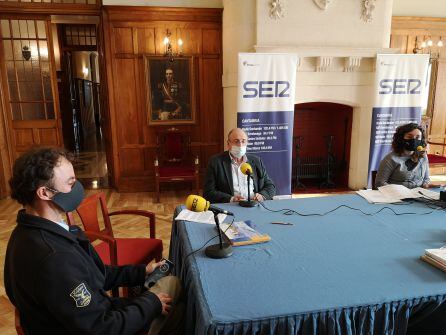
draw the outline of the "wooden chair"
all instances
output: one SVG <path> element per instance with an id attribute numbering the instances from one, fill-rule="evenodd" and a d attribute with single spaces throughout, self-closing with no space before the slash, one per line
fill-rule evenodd
<path id="1" fill-rule="evenodd" d="M 155 238 L 155 217 L 154 213 L 143 210 L 122 210 L 108 213 L 104 192 L 102 192 L 86 197 L 76 210 L 81 220 L 86 235 L 92 243 L 97 240 L 103 241 L 95 245 L 95 249 L 105 264 L 110 265 L 146 264 L 153 260 L 159 261 L 162 257 L 163 245 L 161 240 Z M 110 217 L 116 215 L 136 215 L 145 217 L 149 219 L 149 238 L 115 238 L 113 232 Z M 100 229 L 98 217 L 98 203 L 100 206 L 104 224 L 104 229 Z M 68 224 L 72 225 L 75 224 L 73 213 L 67 213 Z"/>
<path id="2" fill-rule="evenodd" d="M 157 132 L 157 155 L 154 163 L 155 167 L 156 202 L 160 202 L 160 184 L 165 183 L 191 182 L 198 194 L 199 182 L 199 157 L 193 155 L 191 149 L 191 141 L 189 133 L 173 127 L 168 129 Z"/>

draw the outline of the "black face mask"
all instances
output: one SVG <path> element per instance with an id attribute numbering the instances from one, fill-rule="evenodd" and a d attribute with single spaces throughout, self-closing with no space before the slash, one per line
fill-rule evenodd
<path id="1" fill-rule="evenodd" d="M 425 144 L 423 140 L 417 139 L 404 139 L 403 141 L 404 145 L 404 149 L 405 149 L 408 151 L 417 151 L 417 149 L 420 145 L 421 146 L 424 148 Z"/>
<path id="2" fill-rule="evenodd" d="M 77 208 L 84 198 L 84 189 L 81 183 L 76 180 L 73 186 L 71 192 L 65 193 L 49 188 L 47 188 L 56 193 L 51 201 L 59 207 L 65 212 L 69 212 L 73 211 Z"/>

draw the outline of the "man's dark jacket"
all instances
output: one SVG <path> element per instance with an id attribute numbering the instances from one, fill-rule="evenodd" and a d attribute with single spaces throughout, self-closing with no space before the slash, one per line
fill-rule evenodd
<path id="1" fill-rule="evenodd" d="M 120 298 L 111 298 L 105 292 L 118 286 L 132 286 L 141 285 L 145 278 L 145 265 L 116 267 L 104 265 L 85 235 L 78 229 L 73 233 L 46 219 L 27 214 L 22 209 L 17 216 L 18 225 L 11 234 L 6 253 L 4 277 L 6 292 L 10 300 L 20 312 L 21 322 L 27 334 L 135 334 L 143 330 L 148 331 L 152 320 L 161 314 L 161 304 L 157 296 L 148 291 L 131 300 Z"/>
<path id="2" fill-rule="evenodd" d="M 224 153 L 213 156 L 209 161 L 203 194 L 204 198 L 212 203 L 222 203 L 229 202 L 234 193 L 231 165 L 231 159 L 227 150 Z M 254 193 L 259 193 L 263 196 L 265 200 L 270 200 L 274 196 L 276 191 L 274 183 L 269 177 L 265 168 L 260 158 L 251 154 L 246 154 L 248 163 L 252 166 L 253 170 L 252 178 L 253 176 Z"/>

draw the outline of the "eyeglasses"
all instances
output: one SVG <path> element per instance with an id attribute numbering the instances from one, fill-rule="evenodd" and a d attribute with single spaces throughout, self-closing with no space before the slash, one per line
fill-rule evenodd
<path id="1" fill-rule="evenodd" d="M 55 194 L 56 194 L 61 192 L 53 188 L 46 186 L 44 187 Z"/>
<path id="2" fill-rule="evenodd" d="M 247 139 L 241 139 L 243 140 L 235 139 L 233 140 L 230 141 L 230 142 L 237 145 L 243 144 L 247 144 Z"/>

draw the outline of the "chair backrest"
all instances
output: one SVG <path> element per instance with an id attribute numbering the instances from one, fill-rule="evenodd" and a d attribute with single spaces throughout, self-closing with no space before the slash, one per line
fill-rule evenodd
<path id="1" fill-rule="evenodd" d="M 112 228 L 106 204 L 105 194 L 102 192 L 100 192 L 89 196 L 85 198 L 76 210 L 80 218 L 85 231 L 88 232 L 101 233 L 109 235 L 110 237 L 114 237 Z M 98 213 L 98 205 L 100 205 L 102 215 L 104 224 L 104 229 L 101 229 L 99 222 Z M 72 213 L 67 213 L 67 216 L 69 224 L 74 224 L 74 218 Z"/>
<path id="2" fill-rule="evenodd" d="M 157 133 L 157 152 L 160 164 L 169 166 L 179 166 L 183 165 L 190 164 L 193 158 L 191 154 L 191 142 L 190 133 L 173 127 L 168 129 L 159 131 Z"/>
<path id="3" fill-rule="evenodd" d="M 372 188 L 373 190 L 377 190 L 377 186 L 376 188 L 375 184 L 377 172 L 378 171 L 374 170 L 372 171 L 371 172 L 372 184 Z"/>

